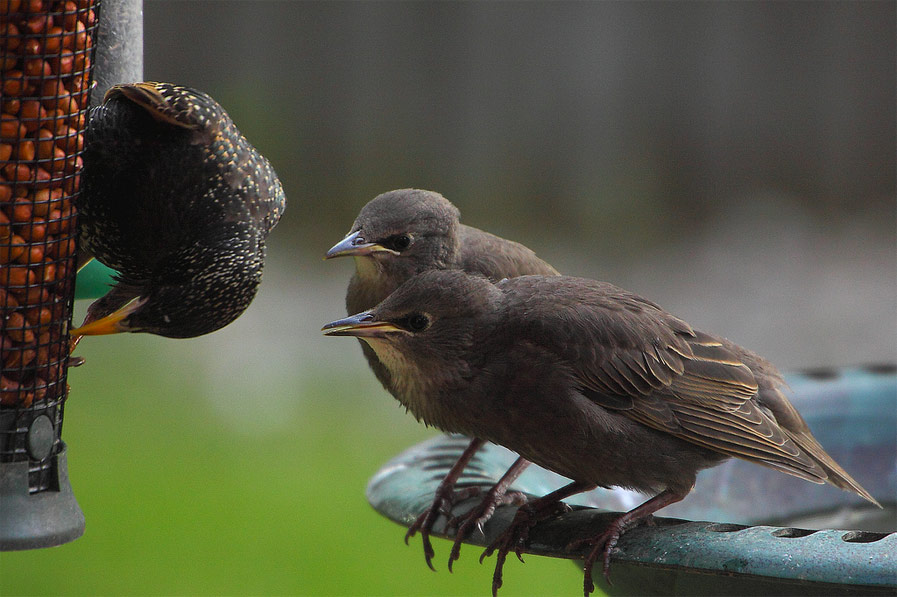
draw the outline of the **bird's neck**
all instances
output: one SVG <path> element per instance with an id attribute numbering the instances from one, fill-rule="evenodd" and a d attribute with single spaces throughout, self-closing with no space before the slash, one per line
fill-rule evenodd
<path id="1" fill-rule="evenodd" d="M 346 298 L 346 306 L 349 316 L 374 307 L 395 290 L 395 286 L 387 276 L 383 275 L 378 264 L 374 259 L 366 257 L 355 257 L 356 272 L 350 280 Z"/>
<path id="2" fill-rule="evenodd" d="M 413 360 L 408 359 L 387 340 L 370 338 L 366 339 L 380 361 L 390 372 L 389 389 L 395 398 L 418 420 L 430 426 L 434 426 L 449 432 L 462 432 L 458 424 L 451 415 L 451 411 L 445 408 L 446 402 L 443 397 L 446 393 L 455 393 L 459 379 L 445 378 L 446 369 L 424 371 Z"/>

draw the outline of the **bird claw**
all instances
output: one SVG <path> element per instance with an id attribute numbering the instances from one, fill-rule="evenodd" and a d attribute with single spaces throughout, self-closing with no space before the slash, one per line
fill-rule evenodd
<path id="1" fill-rule="evenodd" d="M 492 590 L 492 596 L 497 597 L 497 594 L 502 585 L 502 569 L 507 555 L 507 551 L 499 551 L 496 562 L 496 566 L 493 573 Z"/>
<path id="2" fill-rule="evenodd" d="M 612 523 L 603 533 L 595 537 L 581 539 L 570 543 L 567 547 L 568 551 L 587 545 L 593 546 L 589 553 L 585 558 L 583 568 L 584 576 L 583 591 L 584 597 L 588 597 L 595 589 L 594 583 L 592 579 L 592 572 L 594 564 L 601 554 L 603 563 L 603 575 L 608 585 L 612 585 L 609 577 L 611 552 L 615 547 L 622 532 L 617 524 L 619 519 Z"/>
<path id="3" fill-rule="evenodd" d="M 434 499 L 431 505 L 421 513 L 407 531 L 404 539 L 407 546 L 409 540 L 419 531 L 421 535 L 426 563 L 431 570 L 436 571 L 431 561 L 435 555 L 430 539 L 431 531 L 440 514 L 445 515 L 448 519 L 452 520 L 451 510 L 454 504 L 469 498 L 481 494 L 481 489 L 475 486 L 467 487 L 457 491 L 454 490 L 454 483 L 442 482 L 436 490 Z"/>
<path id="4" fill-rule="evenodd" d="M 431 570 L 436 571 L 431 559 L 436 555 L 429 538 L 429 532 L 438 516 L 439 512 L 431 507 L 422 512 L 408 530 L 405 535 L 404 540 L 407 546 L 409 543 L 409 539 L 415 535 L 419 529 L 421 533 L 422 541 L 426 563 Z"/>
<path id="5" fill-rule="evenodd" d="M 592 577 L 593 567 L 600 554 L 603 565 L 603 574 L 605 581 L 609 586 L 613 584 L 610 579 L 611 555 L 622 535 L 633 526 L 641 523 L 654 524 L 653 515 L 639 520 L 631 520 L 625 515 L 617 518 L 599 535 L 576 540 L 567 545 L 567 551 L 575 550 L 587 545 L 593 547 L 585 558 L 583 570 L 584 574 L 584 597 L 588 597 L 595 589 Z"/>
<path id="6" fill-rule="evenodd" d="M 567 512 L 570 508 L 561 501 L 540 504 L 536 502 L 521 505 L 511 523 L 484 551 L 480 557 L 480 564 L 487 557 L 497 551 L 495 569 L 493 575 L 493 597 L 497 597 L 497 591 L 502 585 L 502 570 L 508 554 L 513 549 L 519 560 L 523 562 L 522 554 L 528 540 L 530 530 L 540 522 L 561 513 Z"/>
<path id="7" fill-rule="evenodd" d="M 67 367 L 70 368 L 78 367 L 84 364 L 85 360 L 84 356 L 74 356 L 70 355 L 67 360 Z"/>
<path id="8" fill-rule="evenodd" d="M 497 597 L 497 591 L 502 585 L 502 577 L 503 567 L 508 554 L 513 549 L 518 558 L 523 561 L 521 554 L 530 528 L 535 522 L 528 520 L 519 520 L 517 516 L 511 524 L 497 539 L 484 550 L 480 557 L 480 563 L 496 551 L 496 562 L 493 574 L 492 591 L 493 597 Z"/>
<path id="9" fill-rule="evenodd" d="M 507 505 L 515 505 L 519 507 L 527 503 L 527 498 L 525 494 L 516 491 L 504 493 L 499 493 L 494 486 L 479 503 L 463 515 L 451 518 L 446 525 L 446 529 L 453 528 L 457 529 L 448 564 L 448 570 L 452 571 L 453 562 L 459 559 L 461 546 L 464 540 L 474 528 L 484 536 L 484 526 L 492 517 L 497 507 Z"/>

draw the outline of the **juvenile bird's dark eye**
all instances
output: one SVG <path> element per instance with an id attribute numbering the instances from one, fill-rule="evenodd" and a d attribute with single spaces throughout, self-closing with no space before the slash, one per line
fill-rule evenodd
<path id="1" fill-rule="evenodd" d="M 406 249 L 410 246 L 412 240 L 410 235 L 406 234 L 400 234 L 394 236 L 389 239 L 389 244 L 390 248 L 398 251 L 402 251 Z"/>
<path id="2" fill-rule="evenodd" d="M 409 316 L 407 320 L 407 326 L 410 330 L 414 332 L 418 332 L 422 331 L 427 328 L 429 324 L 429 319 L 425 315 L 419 314 L 414 314 Z"/>

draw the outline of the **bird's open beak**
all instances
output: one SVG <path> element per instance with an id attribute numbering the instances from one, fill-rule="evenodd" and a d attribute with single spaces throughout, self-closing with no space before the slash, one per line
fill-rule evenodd
<path id="1" fill-rule="evenodd" d="M 70 330 L 70 336 L 74 337 L 88 335 L 102 335 L 127 332 L 132 330 L 121 322 L 144 304 L 147 301 L 138 297 L 132 300 L 122 307 L 110 314 L 102 318 L 77 328 Z"/>
<path id="2" fill-rule="evenodd" d="M 331 248 L 325 255 L 324 259 L 328 259 L 345 256 L 363 256 L 378 252 L 385 252 L 398 255 L 399 253 L 380 244 L 371 242 L 366 242 L 361 235 L 361 230 L 351 233 L 338 243 Z"/>
<path id="3" fill-rule="evenodd" d="M 387 334 L 399 332 L 405 333 L 405 330 L 389 322 L 375 320 L 371 311 L 367 311 L 342 319 L 331 322 L 322 327 L 323 335 L 336 336 L 375 337 L 382 337 Z"/>

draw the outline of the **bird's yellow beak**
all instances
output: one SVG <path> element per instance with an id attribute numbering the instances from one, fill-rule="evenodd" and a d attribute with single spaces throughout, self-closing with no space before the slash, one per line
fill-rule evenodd
<path id="1" fill-rule="evenodd" d="M 397 256 L 399 253 L 380 244 L 371 242 L 366 242 L 361 235 L 361 231 L 357 231 L 346 236 L 345 238 L 335 245 L 325 254 L 324 259 L 347 256 L 364 256 L 379 252 L 386 252 Z"/>
<path id="2" fill-rule="evenodd" d="M 107 316 L 74 329 L 70 330 L 70 335 L 74 337 L 88 335 L 102 335 L 127 332 L 132 330 L 120 322 L 125 319 L 144 304 L 147 300 L 138 298 L 132 300 L 122 307 Z"/>
<path id="3" fill-rule="evenodd" d="M 375 320 L 371 311 L 367 311 L 342 319 L 331 322 L 322 327 L 323 335 L 336 336 L 375 337 L 382 337 L 387 334 L 400 332 L 407 333 L 405 330 L 389 322 Z"/>

